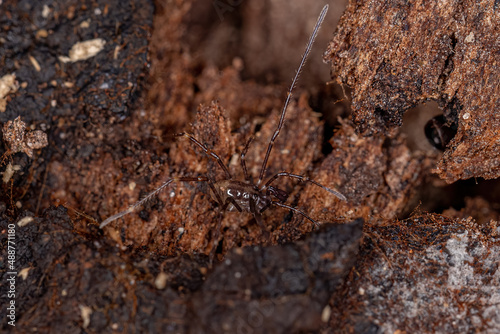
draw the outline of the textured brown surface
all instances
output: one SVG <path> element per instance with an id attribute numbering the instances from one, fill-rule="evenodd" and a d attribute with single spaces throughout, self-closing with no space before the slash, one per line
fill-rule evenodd
<path id="1" fill-rule="evenodd" d="M 20 152 L 23 152 L 33 159 L 33 150 L 42 148 L 48 145 L 47 136 L 42 130 L 26 131 L 26 124 L 22 121 L 20 116 L 13 121 L 9 121 L 5 123 L 2 130 L 3 134 L 3 139 L 9 149 L 2 157 L 2 162 L 10 155 Z"/>
<path id="2" fill-rule="evenodd" d="M 433 160 L 421 154 L 411 152 L 400 137 L 389 139 L 381 134 L 376 134 L 369 137 L 363 137 L 356 132 L 352 124 L 346 121 L 341 121 L 341 126 L 330 140 L 333 150 L 317 169 L 317 181 L 337 189 L 347 197 L 347 203 L 339 201 L 334 198 L 325 197 L 321 190 L 314 187 L 307 187 L 300 199 L 299 205 L 305 207 L 321 198 L 325 199 L 324 205 L 319 207 L 313 207 L 310 212 L 315 216 L 327 221 L 333 217 L 350 220 L 354 217 L 362 217 L 368 221 L 375 220 L 380 218 L 391 219 L 407 214 L 408 208 L 413 208 L 410 202 L 421 189 L 421 185 L 425 182 L 425 176 L 429 174 Z"/>
<path id="3" fill-rule="evenodd" d="M 238 249 L 230 253 L 224 261 L 213 273 L 193 299 L 193 311 L 198 319 L 190 324 L 189 333 L 229 333 L 248 332 L 271 333 L 317 331 L 323 323 L 322 315 L 328 302 L 328 296 L 337 289 L 352 266 L 359 247 L 363 224 L 361 220 L 356 221 L 340 225 L 330 224 L 323 226 L 320 231 L 313 232 L 304 240 L 292 245 Z"/>
<path id="4" fill-rule="evenodd" d="M 76 233 L 65 208 L 49 208 L 42 218 L 35 218 L 28 224 L 15 227 L 18 234 L 23 236 L 24 242 L 18 244 L 16 265 L 26 270 L 26 279 L 19 278 L 16 283 L 17 299 L 17 316 L 16 327 L 3 327 L 18 333 L 24 333 L 29 329 L 36 332 L 83 333 L 139 332 L 144 333 L 234 333 L 239 329 L 249 331 L 296 332 L 306 330 L 317 330 L 323 323 L 320 319 L 329 297 L 340 285 L 355 261 L 363 226 L 362 220 L 342 225 L 329 224 L 299 243 L 281 246 L 237 248 L 228 253 L 227 258 L 208 276 L 206 256 L 186 255 L 169 258 L 146 252 L 135 254 L 117 252 L 115 247 L 97 238 L 96 228 L 88 233 Z M 0 217 L 0 228 L 17 222 Z M 1 243 L 6 242 L 6 233 L 0 235 Z M 7 299 L 5 294 L 0 297 L 3 305 Z"/>
<path id="5" fill-rule="evenodd" d="M 114 227 L 126 226 L 125 233 L 128 239 L 137 246 L 144 245 L 162 254 L 175 254 L 175 251 L 208 253 L 212 246 L 209 244 L 218 219 L 218 208 L 206 184 L 186 183 L 174 184 L 145 207 L 147 223 L 141 223 L 136 214 L 132 214 L 113 224 Z M 276 143 L 273 154 L 269 162 L 269 175 L 284 170 L 303 175 L 313 158 L 318 154 L 321 135 L 320 123 L 306 105 L 300 106 L 294 104 L 290 107 L 287 126 Z M 187 140 L 177 140 L 170 150 L 169 164 L 171 169 L 165 164 L 151 167 L 155 172 L 147 177 L 153 177 L 152 186 L 138 186 L 131 191 L 122 191 L 123 200 L 118 202 L 116 198 L 110 198 L 107 202 L 112 213 L 124 210 L 139 199 L 141 194 L 151 191 L 172 176 L 187 176 L 208 175 L 216 180 L 223 180 L 225 176 L 221 169 L 214 160 L 207 158 L 202 151 Z M 238 136 L 232 136 L 230 122 L 221 106 L 214 103 L 209 106 L 200 108 L 191 133 L 208 147 L 219 154 L 223 161 L 227 164 L 233 156 L 237 159 L 229 165 L 235 180 L 244 180 L 236 147 L 241 151 L 248 137 L 247 131 Z M 242 246 L 266 242 L 261 229 L 249 213 L 224 213 L 223 225 L 223 251 L 236 245 Z M 275 129 L 277 123 L 278 109 L 272 118 L 263 125 L 252 144 L 247 155 L 247 168 L 256 181 L 268 141 Z M 277 239 L 279 235 L 283 237 L 295 229 L 291 227 L 277 229 L 288 212 L 279 208 L 270 208 L 263 215 L 269 229 L 277 234 L 273 239 Z M 293 190 L 291 181 L 284 180 L 278 184 L 283 189 Z M 121 189 L 130 189 L 127 183 L 121 183 L 117 186 Z M 315 201 L 311 206 L 322 205 L 321 201 Z M 310 232 L 311 224 L 305 223 Z"/>
<path id="6" fill-rule="evenodd" d="M 246 157 L 249 172 L 256 182 L 269 140 L 276 128 L 286 89 L 272 85 L 259 85 L 252 81 L 243 81 L 241 59 L 235 58 L 231 65 L 220 70 L 209 63 L 207 64 L 195 57 L 196 50 L 191 51 L 188 39 L 182 33 L 199 9 L 186 4 L 175 6 L 169 3 L 168 8 L 158 7 L 152 46 L 152 84 L 147 94 L 147 105 L 142 116 L 134 115 L 129 129 L 131 138 L 147 137 L 146 133 L 133 131 L 137 126 L 153 133 L 163 145 L 163 149 L 152 141 L 149 150 L 159 152 L 153 159 L 145 154 L 136 157 L 137 169 L 132 158 L 114 161 L 115 170 L 109 172 L 117 182 L 101 186 L 117 188 L 109 190 L 113 195 L 106 198 L 100 209 L 103 218 L 123 210 L 172 176 L 207 175 L 221 181 L 225 177 L 217 164 L 187 140 L 173 140 L 173 134 L 183 131 L 189 132 L 219 155 L 229 167 L 236 180 L 244 180 L 239 160 L 239 153 L 251 135 L 255 136 Z M 205 184 L 182 183 L 174 184 L 147 205 L 140 214 L 132 214 L 113 224 L 109 233 L 123 246 L 145 247 L 161 254 L 173 255 L 182 252 L 210 252 L 219 209 Z M 297 174 L 308 174 L 312 164 L 321 154 L 323 124 L 308 104 L 308 95 L 297 92 L 296 97 L 289 106 L 285 126 L 277 140 L 270 158 L 266 178 L 283 170 Z M 224 213 L 221 250 L 223 254 L 230 248 L 269 242 L 250 213 Z M 264 222 L 271 234 L 271 243 L 295 240 L 312 229 L 312 224 L 306 220 L 301 225 L 287 224 L 290 219 L 288 210 L 273 207 L 264 213 Z M 293 204 L 302 185 L 283 179 L 276 184 L 292 194 L 289 203 Z M 306 212 L 324 203 L 316 199 L 301 209 Z M 94 179 L 102 168 L 95 165 L 89 179 Z M 157 126 L 154 130 L 141 125 L 145 120 Z M 120 237 L 117 232 L 122 227 L 124 231 Z M 279 62 L 279 56 L 274 54 L 275 62 Z M 193 127 L 187 124 L 188 120 L 193 120 Z M 88 206 L 86 212 L 95 210 Z M 300 51 L 295 58 L 299 61 Z"/>
<path id="7" fill-rule="evenodd" d="M 465 206 L 461 210 L 457 210 L 453 208 L 448 209 L 443 211 L 443 215 L 453 218 L 461 218 L 465 219 L 470 217 L 474 217 L 477 222 L 481 224 L 487 224 L 491 221 L 500 221 L 500 213 L 496 211 L 492 204 L 483 198 L 479 197 L 465 197 Z"/>
<path id="8" fill-rule="evenodd" d="M 495 178 L 500 175 L 500 147 L 498 133 L 500 122 L 497 111 L 500 106 L 500 38 L 500 12 L 495 1 L 469 2 L 428 2 L 418 1 L 403 3 L 389 1 L 351 1 L 324 58 L 331 63 L 333 76 L 336 80 L 353 88 L 353 109 L 356 122 L 363 133 L 384 130 L 388 131 L 401 124 L 403 113 L 409 108 L 430 99 L 439 101 L 448 122 L 458 124 L 458 131 L 436 168 L 436 172 L 448 182 L 474 177 Z"/>
<path id="9" fill-rule="evenodd" d="M 269 138 L 275 129 L 284 97 L 318 10 L 303 0 L 256 3 L 241 2 L 220 21 L 212 2 L 170 1 L 152 3 L 145 1 L 4 1 L 0 17 L 0 74 L 15 72 L 20 88 L 7 96 L 6 112 L 0 113 L 1 126 L 20 115 L 30 130 L 41 129 L 48 134 L 49 146 L 33 151 L 33 159 L 19 151 L 0 163 L 0 172 L 11 173 L 8 183 L 0 183 L 0 244 L 6 244 L 9 223 L 15 225 L 17 242 L 16 277 L 17 332 L 100 333 L 123 332 L 179 333 L 235 331 L 288 333 L 314 331 L 322 324 L 339 333 L 339 323 L 363 333 L 366 328 L 391 333 L 421 320 L 410 318 L 415 305 L 397 296 L 400 291 L 417 300 L 419 307 L 433 306 L 433 297 L 420 292 L 440 287 L 433 260 L 441 265 L 436 270 L 445 277 L 470 276 L 470 266 L 483 284 L 463 289 L 473 303 L 454 292 L 443 297 L 451 309 L 438 325 L 459 319 L 460 330 L 497 330 L 495 321 L 479 323 L 475 312 L 495 310 L 498 287 L 497 227 L 499 182 L 483 181 L 456 182 L 450 187 L 431 173 L 438 151 L 406 142 L 405 135 L 393 131 L 388 138 L 374 126 L 371 137 L 359 134 L 349 117 L 348 101 L 342 101 L 342 88 L 326 82 L 329 68 L 313 53 L 291 101 L 284 127 L 270 158 L 268 176 L 283 170 L 306 175 L 345 194 L 349 201 L 343 202 L 319 187 L 294 180 L 280 179 L 275 185 L 291 194 L 287 203 L 300 209 L 322 224 L 317 231 L 309 220 L 282 208 L 271 208 L 262 214 L 270 239 L 249 213 L 226 212 L 222 221 L 221 240 L 212 266 L 209 259 L 219 209 L 205 183 L 174 183 L 139 210 L 113 222 L 102 231 L 97 225 L 105 218 L 129 206 L 172 176 L 207 174 L 219 180 L 225 177 L 218 165 L 184 137 L 174 139 L 173 134 L 186 130 L 220 155 L 237 180 L 243 178 L 238 156 L 250 135 L 256 135 L 247 155 L 248 168 L 256 180 Z M 75 42 L 98 37 L 107 40 L 103 51 L 85 61 L 62 64 L 56 56 L 67 53 Z M 421 208 L 449 215 L 420 214 L 402 221 L 420 204 Z M 360 281 L 368 299 L 359 300 L 355 293 Z M 409 280 L 421 294 L 406 293 Z M 6 153 L 10 143 L 1 141 L 0 155 Z M 459 256 L 478 262 L 469 266 L 460 261 Z M 29 56 L 36 58 L 43 71 L 36 70 Z M 313 48 L 323 51 L 326 45 L 319 40 Z M 463 325 L 464 314 L 470 315 L 471 326 Z M 1 330 L 12 330 L 2 316 Z M 383 318 L 387 309 L 396 312 L 392 318 Z M 9 298 L 0 294 L 1 310 Z M 7 273 L 0 269 L 0 281 L 5 282 Z M 450 248 L 456 240 L 467 247 Z M 457 304 L 464 305 L 463 313 L 455 313 Z M 335 29 L 322 26 L 327 36 Z M 385 267 L 387 258 L 393 267 L 393 272 Z M 361 238 L 362 252 L 356 255 Z M 0 261 L 7 255 L 2 247 Z"/>
<path id="10" fill-rule="evenodd" d="M 358 262 L 353 268 L 342 292 L 332 300 L 333 311 L 330 320 L 330 333 L 391 333 L 400 332 L 439 333 L 463 333 L 470 332 L 493 333 L 500 331 L 500 316 L 498 312 L 500 297 L 500 272 L 498 266 L 500 259 L 500 231 L 498 222 L 478 224 L 469 219 L 451 219 L 440 215 L 426 214 L 414 216 L 403 221 L 379 222 L 373 225 L 366 224 Z"/>

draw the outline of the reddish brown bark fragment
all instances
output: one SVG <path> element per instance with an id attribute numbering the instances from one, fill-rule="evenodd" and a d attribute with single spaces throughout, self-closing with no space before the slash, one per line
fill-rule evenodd
<path id="1" fill-rule="evenodd" d="M 360 216 L 367 220 L 372 220 L 381 217 L 388 219 L 397 217 L 408 210 L 408 204 L 418 190 L 425 176 L 429 171 L 432 160 L 417 153 L 412 153 L 400 137 L 388 139 L 380 133 L 370 137 L 364 137 L 358 134 L 350 123 L 342 120 L 341 127 L 329 141 L 333 146 L 333 151 L 323 162 L 315 175 L 317 181 L 327 186 L 338 190 L 347 197 L 347 202 L 343 202 L 314 186 L 308 186 L 300 199 L 299 206 L 308 209 L 312 216 L 320 218 L 324 221 L 347 220 Z M 319 206 L 313 205 L 321 199 L 323 204 Z"/>
<path id="2" fill-rule="evenodd" d="M 478 223 L 483 224 L 488 224 L 492 220 L 496 221 L 500 221 L 500 214 L 498 211 L 494 210 L 494 206 L 484 199 L 480 197 L 471 198 L 466 196 L 465 201 L 465 207 L 459 210 L 452 208 L 443 211 L 443 215 L 453 218 L 461 218 L 465 219 L 471 217 L 473 217 Z"/>
<path id="3" fill-rule="evenodd" d="M 187 182 L 173 184 L 144 207 L 144 212 L 147 222 L 142 222 L 136 214 L 130 214 L 115 224 L 124 225 L 127 242 L 139 246 L 145 246 L 162 254 L 175 254 L 179 251 L 190 253 L 195 252 L 208 253 L 212 247 L 211 243 L 218 220 L 219 207 L 206 183 Z M 286 124 L 280 136 L 276 141 L 269 163 L 266 179 L 277 172 L 285 170 L 297 174 L 307 174 L 308 167 L 318 154 L 321 144 L 321 124 L 308 107 L 304 99 L 300 99 L 299 105 L 294 103 L 289 107 Z M 114 212 L 122 211 L 140 199 L 140 195 L 151 191 L 173 176 L 192 176 L 207 175 L 217 181 L 227 178 L 215 160 L 207 157 L 199 148 L 186 139 L 178 139 L 170 150 L 169 166 L 152 166 L 154 174 L 141 177 L 154 177 L 155 181 L 150 186 L 144 185 L 121 192 L 120 196 L 124 196 L 125 200 L 110 199 L 109 203 L 116 203 Z M 220 156 L 223 162 L 228 165 L 234 180 L 244 180 L 239 158 L 239 154 L 250 134 L 245 133 L 241 136 L 233 136 L 230 123 L 223 108 L 215 102 L 209 106 L 200 108 L 191 133 L 211 150 Z M 246 245 L 267 243 L 264 233 L 249 213 L 225 212 L 222 220 L 223 252 L 237 245 Z M 248 171 L 256 182 L 269 140 L 277 126 L 279 108 L 274 115 L 264 124 L 252 143 L 246 157 Z M 284 230 L 278 228 L 289 210 L 272 207 L 264 213 L 264 223 L 273 234 L 272 242 L 292 233 L 294 239 L 300 237 L 294 226 L 289 226 Z M 276 181 L 275 185 L 294 194 L 295 182 L 285 179 Z M 323 206 L 322 201 L 315 201 L 311 206 Z M 306 224 L 306 231 L 311 231 L 312 225 Z M 127 185 L 121 185 L 120 189 L 127 189 Z M 293 195 L 289 202 L 293 204 Z"/>
<path id="4" fill-rule="evenodd" d="M 211 2 L 176 1 L 156 2 L 153 37 L 147 40 L 153 10 L 147 1 L 89 1 L 79 7 L 70 2 L 37 2 L 35 7 L 18 6 L 15 0 L 4 0 L 3 22 L 9 22 L 0 33 L 3 69 L 19 77 L 20 90 L 10 94 L 6 112 L 0 114 L 2 124 L 21 115 L 46 126 L 50 145 L 40 152 L 40 159 L 27 159 L 25 154 L 13 154 L 13 168 L 21 168 L 0 191 L 0 231 L 15 223 L 18 246 L 19 288 L 16 331 L 91 332 L 186 332 L 205 331 L 212 323 L 217 332 L 245 328 L 255 332 L 316 331 L 322 317 L 328 318 L 327 300 L 334 296 L 333 310 L 331 330 L 336 330 L 339 323 L 359 330 L 373 318 L 385 321 L 379 327 L 406 322 L 408 301 L 416 299 L 425 310 L 433 296 L 388 299 L 386 304 L 381 303 L 392 286 L 396 290 L 409 281 L 422 289 L 440 287 L 433 270 L 454 270 L 448 260 L 456 253 L 445 248 L 437 269 L 426 251 L 443 242 L 464 241 L 464 236 L 452 228 L 457 221 L 438 216 L 418 220 L 384 223 L 382 218 L 404 216 L 418 204 L 409 201 L 429 174 L 431 158 L 412 152 L 400 136 L 360 136 L 349 121 L 343 119 L 336 134 L 329 131 L 337 124 L 333 105 L 338 99 L 322 92 L 321 67 L 310 57 L 288 111 L 285 125 L 275 144 L 268 166 L 267 178 L 283 170 L 304 175 L 345 193 L 349 201 L 343 202 L 319 187 L 282 178 L 273 185 L 290 193 L 288 204 L 296 206 L 324 225 L 316 232 L 311 222 L 282 208 L 271 208 L 262 214 L 270 239 L 249 213 L 226 212 L 222 221 L 222 239 L 212 268 L 207 261 L 218 219 L 218 207 L 205 183 L 190 182 L 173 184 L 141 209 L 99 230 L 99 221 L 128 207 L 172 176 L 209 175 L 219 180 L 225 177 L 218 164 L 185 138 L 172 139 L 174 134 L 186 130 L 215 151 L 228 166 L 235 180 L 243 180 L 238 155 L 251 134 L 257 135 L 247 155 L 247 166 L 256 180 L 268 142 L 275 130 L 287 88 L 317 13 L 307 2 L 241 3 L 220 22 Z M 482 265 L 497 253 L 498 227 L 489 220 L 495 217 L 494 207 L 476 199 L 460 212 L 448 211 L 450 216 L 465 217 L 472 213 L 488 224 L 480 226 L 462 224 L 466 230 L 473 263 L 455 265 L 459 275 L 470 273 L 470 267 L 484 283 L 464 292 L 478 304 L 464 302 L 472 323 L 470 330 L 486 328 L 472 313 L 477 309 L 495 317 L 498 268 Z M 66 54 L 80 37 L 106 39 L 104 51 L 84 61 L 61 66 L 56 54 Z M 354 259 L 361 227 L 348 224 L 357 216 L 368 220 L 361 257 Z M 360 302 L 354 294 L 357 284 L 371 280 L 377 284 L 363 290 L 367 298 Z M 333 153 L 325 143 L 320 115 L 312 110 L 325 112 L 326 138 L 332 137 Z M 257 313 L 265 317 L 265 323 L 237 322 Z M 355 260 L 362 264 L 347 282 L 343 279 Z M 459 103 L 446 106 L 450 117 L 461 111 Z M 441 321 L 451 323 L 463 315 L 450 312 Z M 45 71 L 36 71 L 28 58 L 33 55 Z M 390 319 L 383 318 L 386 309 L 400 311 Z M 396 267 L 392 276 L 387 273 L 387 258 Z M 385 80 L 373 86 L 386 95 Z M 337 286 L 355 289 L 335 296 Z M 149 85 L 145 85 L 149 60 L 152 64 Z M 297 6 L 308 9 L 296 14 L 286 11 Z M 429 271 L 414 272 L 424 260 Z M 225 49 L 219 31 L 233 46 Z M 405 261 L 416 263 L 408 273 Z M 2 233 L 0 242 L 6 243 L 7 233 Z M 264 83 L 274 77 L 279 84 Z M 484 300 L 494 307 L 482 308 Z M 101 25 L 102 20 L 119 24 Z M 330 33 L 325 22 L 322 32 Z M 3 321 L 1 329 L 11 328 Z M 476 40 L 468 35 L 463 41 Z M 320 39 L 314 47 L 322 48 Z M 3 282 L 7 273 L 0 272 Z"/>
<path id="5" fill-rule="evenodd" d="M 325 56 L 325 60 L 331 63 L 333 76 L 339 82 L 353 87 L 353 102 L 354 118 L 360 130 L 367 134 L 382 130 L 388 131 L 401 124 L 403 111 L 429 99 L 438 100 L 448 121 L 458 124 L 458 133 L 449 145 L 436 169 L 439 176 L 449 182 L 474 177 L 495 178 L 500 176 L 500 136 L 498 131 L 500 120 L 496 111 L 500 106 L 500 44 L 498 44 L 500 12 L 494 9 L 495 3 L 491 1 L 459 3 L 455 2 L 422 2 L 418 1 L 401 4 L 389 0 L 374 2 L 351 1 Z"/>

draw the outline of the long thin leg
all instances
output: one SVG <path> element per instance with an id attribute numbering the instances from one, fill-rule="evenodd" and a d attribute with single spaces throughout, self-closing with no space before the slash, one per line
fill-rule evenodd
<path id="1" fill-rule="evenodd" d="M 223 201 L 220 195 L 217 191 L 214 185 L 214 181 L 211 179 L 207 177 L 207 181 L 206 181 L 209 185 L 219 205 L 221 206 L 223 205 Z"/>
<path id="2" fill-rule="evenodd" d="M 228 201 L 240 212 L 242 212 L 242 209 L 241 208 L 233 198 L 229 197 L 228 196 L 227 201 Z"/>
<path id="3" fill-rule="evenodd" d="M 346 197 L 342 194 L 325 186 L 324 186 L 317 182 L 304 176 L 300 175 L 293 174 L 286 172 L 280 172 L 273 176 L 260 190 L 261 191 L 265 190 L 267 187 L 279 177 L 287 177 L 299 179 L 302 182 L 309 182 L 316 185 L 333 194 L 343 201 L 347 201 Z"/>
<path id="4" fill-rule="evenodd" d="M 176 134 L 176 136 L 181 137 L 185 137 L 189 139 L 190 140 L 204 151 L 204 153 L 213 158 L 217 161 L 219 165 L 224 171 L 227 179 L 232 179 L 231 173 L 229 171 L 227 167 L 216 153 L 209 149 L 203 144 L 196 139 L 191 135 L 187 133 L 178 133 L 180 134 Z"/>
<path id="5" fill-rule="evenodd" d="M 245 156 L 249 148 L 250 144 L 253 140 L 253 136 L 251 137 L 250 137 L 245 146 L 242 152 L 241 151 L 241 156 L 240 160 L 241 164 L 244 174 L 245 180 L 248 182 L 250 182 L 250 178 L 248 173 L 245 160 Z"/>
<path id="6" fill-rule="evenodd" d="M 307 214 L 300 210 L 294 207 L 281 203 L 277 201 L 273 201 L 273 204 L 293 211 L 298 213 L 312 222 L 317 227 L 321 226 L 320 225 L 319 223 L 307 215 Z"/>
<path id="7" fill-rule="evenodd" d="M 258 181 L 256 186 L 259 186 L 263 179 L 265 174 L 268 160 L 275 140 L 278 136 L 283 126 L 286 112 L 287 108 L 292 96 L 292 92 L 297 82 L 302 69 L 304 66 L 318 32 L 321 25 L 325 17 L 326 13 L 328 9 L 328 5 L 325 5 L 322 10 L 317 20 L 316 24 L 307 44 L 299 66 L 288 92 L 280 118 L 278 126 L 273 135 L 269 143 L 267 150 L 261 169 Z"/>
<path id="8" fill-rule="evenodd" d="M 222 200 L 219 195 L 215 190 L 215 187 L 213 186 L 213 182 L 210 178 L 203 176 L 198 177 L 182 177 L 172 178 L 163 183 L 163 184 L 148 194 L 142 199 L 131 206 L 126 210 L 118 213 L 109 217 L 103 221 L 100 225 L 101 230 L 103 228 L 111 222 L 124 216 L 135 211 L 136 209 L 155 196 L 173 182 L 188 182 L 192 181 L 201 182 L 208 182 L 214 193 L 219 203 L 222 203 Z"/>

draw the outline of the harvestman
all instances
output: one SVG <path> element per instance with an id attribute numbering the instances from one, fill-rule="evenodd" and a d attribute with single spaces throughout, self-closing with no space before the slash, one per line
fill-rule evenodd
<path id="1" fill-rule="evenodd" d="M 221 213 L 227 210 L 251 213 L 259 225 L 265 230 L 261 214 L 271 206 L 276 206 L 288 209 L 301 215 L 319 227 L 319 223 L 300 210 L 284 203 L 290 195 L 285 191 L 271 185 L 279 178 L 286 177 L 297 179 L 303 182 L 309 182 L 320 187 L 345 201 L 346 199 L 341 193 L 326 187 L 307 177 L 286 172 L 277 173 L 261 186 L 267 169 L 268 160 L 275 141 L 283 126 L 287 108 L 291 99 L 293 90 L 298 80 L 301 71 L 311 50 L 313 44 L 328 9 L 328 5 L 325 5 L 318 18 L 316 24 L 307 44 L 299 66 L 288 92 L 281 114 L 279 123 L 270 141 L 263 161 L 258 180 L 256 184 L 251 181 L 246 167 L 245 156 L 249 148 L 252 138 L 246 143 L 241 155 L 241 165 L 245 178 L 244 182 L 233 179 L 229 170 L 218 155 L 188 133 L 182 133 L 175 135 L 187 138 L 211 158 L 215 159 L 226 175 L 225 179 L 216 181 L 205 175 L 194 177 L 176 177 L 168 179 L 163 184 L 127 209 L 108 218 L 101 223 L 100 228 L 104 227 L 113 221 L 131 213 L 155 196 L 173 182 L 206 182 L 212 191 L 215 199 L 220 207 Z M 220 216 L 213 240 L 216 246 L 219 241 L 222 216 Z"/>

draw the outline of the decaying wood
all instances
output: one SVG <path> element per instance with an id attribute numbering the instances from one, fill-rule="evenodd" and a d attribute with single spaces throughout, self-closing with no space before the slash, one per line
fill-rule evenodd
<path id="1" fill-rule="evenodd" d="M 387 0 L 383 1 L 351 1 L 324 58 L 331 63 L 333 76 L 337 81 L 353 87 L 353 109 L 356 121 L 361 131 L 368 134 L 377 131 L 389 131 L 402 122 L 402 115 L 408 108 L 428 100 L 438 101 L 448 122 L 458 124 L 458 131 L 436 168 L 436 173 L 448 182 L 474 177 L 495 178 L 500 177 L 500 118 L 497 111 L 500 107 L 500 24 L 500 13 L 496 1 L 468 2 L 402 2 Z"/>

